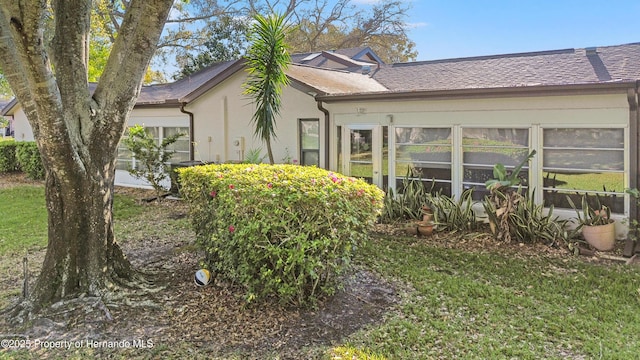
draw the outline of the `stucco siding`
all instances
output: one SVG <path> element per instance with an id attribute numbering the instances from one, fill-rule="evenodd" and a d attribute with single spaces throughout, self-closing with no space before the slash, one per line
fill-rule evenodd
<path id="1" fill-rule="evenodd" d="M 17 141 L 33 141 L 34 137 L 32 129 L 22 108 L 21 108 L 13 114 L 14 118 L 13 122 L 14 136 Z"/>
<path id="2" fill-rule="evenodd" d="M 250 98 L 242 94 L 242 85 L 246 79 L 245 72 L 238 72 L 187 106 L 186 110 L 194 113 L 194 122 L 195 160 L 210 162 L 243 161 L 249 151 L 261 149 L 261 154 L 266 155 L 266 147 L 262 141 L 254 136 L 254 126 L 251 120 L 255 110 Z M 325 115 L 317 109 L 315 100 L 311 96 L 291 87 L 286 87 L 282 95 L 282 106 L 280 116 L 276 122 L 276 128 L 277 138 L 272 140 L 272 145 L 275 162 L 281 162 L 286 157 L 297 160 L 299 156 L 299 149 L 297 129 L 298 119 L 307 118 L 317 118 L 321 120 L 321 130 Z M 234 145 L 235 139 L 241 139 L 244 143 L 243 147 Z M 324 136 L 323 129 L 320 135 Z"/>

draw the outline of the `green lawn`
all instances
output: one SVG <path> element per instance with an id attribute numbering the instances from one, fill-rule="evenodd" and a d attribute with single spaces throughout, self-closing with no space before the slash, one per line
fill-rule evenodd
<path id="1" fill-rule="evenodd" d="M 362 250 L 360 262 L 386 276 L 409 284 L 415 291 L 406 294 L 404 303 L 397 313 L 390 315 L 384 324 L 360 333 L 347 341 L 350 345 L 392 358 L 537 358 L 587 358 L 626 359 L 637 358 L 640 342 L 640 269 L 623 265 L 607 265 L 589 264 L 577 258 L 559 259 L 553 258 L 512 256 L 494 253 L 468 252 L 425 245 L 413 238 L 396 238 L 378 237 Z"/>
<path id="2" fill-rule="evenodd" d="M 0 190 L 0 227 L 0 255 L 11 253 L 22 253 L 27 250 L 31 250 L 45 247 L 47 242 L 47 215 L 44 196 L 44 186 L 24 185 L 7 189 Z M 129 219 L 143 212 L 144 208 L 136 203 L 134 199 L 116 194 L 114 202 L 114 217 L 116 222 L 120 219 Z"/>
<path id="3" fill-rule="evenodd" d="M 620 173 L 605 173 L 569 174 L 552 174 L 544 173 L 544 175 L 561 183 L 554 187 L 558 189 L 565 189 L 572 190 L 577 189 L 591 191 L 614 191 L 623 192 L 625 188 L 624 185 L 624 174 Z"/>

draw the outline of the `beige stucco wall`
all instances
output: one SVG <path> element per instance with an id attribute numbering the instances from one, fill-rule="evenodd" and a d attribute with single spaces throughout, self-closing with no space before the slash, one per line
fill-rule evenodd
<path id="1" fill-rule="evenodd" d="M 18 105 L 13 115 L 14 117 L 13 124 L 14 134 L 14 138 L 18 141 L 33 141 L 34 137 L 32 129 L 22 108 Z"/>
<path id="2" fill-rule="evenodd" d="M 131 126 L 138 124 L 148 126 L 189 126 L 189 119 L 188 115 L 180 112 L 179 108 L 159 108 L 134 108 L 129 116 L 128 125 Z M 17 141 L 34 141 L 32 129 L 28 122 L 25 114 L 19 104 L 14 112 L 14 122 L 13 122 L 15 137 Z"/>
<path id="3" fill-rule="evenodd" d="M 181 112 L 178 107 L 164 108 L 160 107 L 156 108 L 144 108 L 136 107 L 131 111 L 128 121 L 129 126 L 135 125 L 154 126 L 176 126 L 189 127 L 189 116 L 186 114 Z"/>
<path id="4" fill-rule="evenodd" d="M 195 152 L 194 159 L 209 162 L 241 161 L 251 149 L 262 149 L 262 154 L 267 155 L 266 147 L 261 140 L 254 137 L 254 126 L 251 121 L 255 108 L 248 97 L 242 94 L 242 85 L 246 79 L 244 71 L 239 71 L 193 102 L 186 106 L 186 110 L 194 113 Z M 291 87 L 286 87 L 283 92 L 281 113 L 276 123 L 277 138 L 271 141 L 275 163 L 282 162 L 284 158 L 288 156 L 293 160 L 299 160 L 298 119 L 315 118 L 320 120 L 321 139 L 324 135 L 324 114 L 317 109 L 316 103 L 313 97 Z M 242 138 L 245 146 L 234 146 L 234 140 Z M 324 166 L 323 156 L 324 148 L 321 142 L 321 166 Z"/>
<path id="5" fill-rule="evenodd" d="M 626 93 L 618 94 L 590 95 L 513 97 L 481 99 L 425 100 L 395 101 L 372 101 L 333 103 L 327 104 L 336 123 L 389 123 L 388 115 L 393 115 L 393 123 L 406 125 L 417 124 L 431 124 L 435 125 L 456 124 L 482 125 L 488 122 L 507 125 L 524 124 L 552 124 L 560 122 L 567 124 L 608 124 L 612 121 L 625 126 L 628 122 L 628 105 Z"/>

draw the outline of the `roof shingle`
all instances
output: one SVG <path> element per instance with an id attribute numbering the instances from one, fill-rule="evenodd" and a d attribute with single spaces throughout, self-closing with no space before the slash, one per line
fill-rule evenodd
<path id="1" fill-rule="evenodd" d="M 595 53 L 588 55 L 586 49 L 569 49 L 549 51 L 464 58 L 396 64 L 384 66 L 374 73 L 373 77 L 392 91 L 441 90 L 448 90 L 482 88 L 499 88 L 544 85 L 568 85 L 607 82 L 632 81 L 640 78 L 640 43 L 595 48 Z"/>

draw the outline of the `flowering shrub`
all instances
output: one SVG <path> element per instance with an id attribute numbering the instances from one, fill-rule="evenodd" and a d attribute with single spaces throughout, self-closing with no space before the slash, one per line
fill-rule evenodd
<path id="1" fill-rule="evenodd" d="M 192 220 L 199 244 L 205 250 L 210 269 L 246 287 L 248 301 L 274 295 L 282 302 L 297 304 L 312 304 L 322 295 L 331 294 L 336 290 L 338 276 L 347 267 L 355 249 L 366 239 L 370 226 L 381 211 L 383 192 L 376 187 L 359 180 L 313 167 L 290 165 L 270 165 L 222 164 L 179 169 L 183 195 L 190 205 Z"/>

